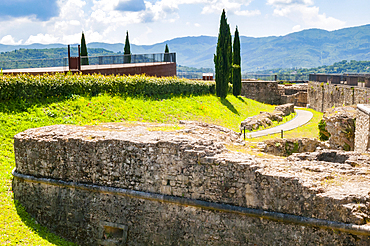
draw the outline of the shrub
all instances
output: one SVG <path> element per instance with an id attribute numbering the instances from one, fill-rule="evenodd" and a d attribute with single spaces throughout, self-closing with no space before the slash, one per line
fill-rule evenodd
<path id="1" fill-rule="evenodd" d="M 6 75 L 0 76 L 0 101 L 7 100 L 18 99 L 25 100 L 32 99 L 37 100 L 48 97 L 68 97 L 72 95 L 96 95 L 100 93 L 120 94 L 134 96 L 138 95 L 151 96 L 171 94 L 176 95 L 188 94 L 199 95 L 213 93 L 215 87 L 214 82 L 195 81 L 173 77 L 165 77 L 161 78 L 153 77 L 149 77 L 144 75 L 126 76 L 116 76 L 112 75 L 108 76 L 100 75 L 73 75 L 69 74 L 39 75 L 35 76 L 31 75 L 22 74 L 16 76 Z"/>
<path id="2" fill-rule="evenodd" d="M 326 129 L 326 123 L 323 119 L 318 123 L 319 133 L 319 139 L 322 141 L 327 141 L 330 137 L 331 136 L 329 132 Z"/>

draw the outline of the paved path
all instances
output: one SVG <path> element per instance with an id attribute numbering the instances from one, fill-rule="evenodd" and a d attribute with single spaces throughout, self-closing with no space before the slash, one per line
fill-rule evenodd
<path id="1" fill-rule="evenodd" d="M 271 128 L 259 131 L 253 132 L 246 134 L 247 139 L 248 138 L 252 138 L 264 136 L 279 133 L 282 131 L 280 130 L 286 131 L 294 129 L 307 123 L 312 119 L 313 115 L 313 113 L 309 111 L 296 109 L 296 116 L 291 120 L 281 125 Z"/>

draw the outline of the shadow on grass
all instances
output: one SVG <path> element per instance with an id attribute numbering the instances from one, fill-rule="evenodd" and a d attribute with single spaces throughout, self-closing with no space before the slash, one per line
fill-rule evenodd
<path id="1" fill-rule="evenodd" d="M 14 200 L 14 204 L 17 212 L 22 221 L 29 229 L 29 231 L 31 231 L 49 242 L 58 246 L 77 246 L 77 244 L 70 242 L 69 242 L 62 238 L 56 235 L 51 232 L 45 227 L 37 223 L 35 219 L 31 217 L 31 215 L 27 213 L 24 207 L 16 200 Z"/>
<path id="2" fill-rule="evenodd" d="M 244 100 L 244 98 L 240 96 L 235 97 L 242 102 L 246 104 L 248 104 L 246 100 Z"/>
<path id="3" fill-rule="evenodd" d="M 225 98 L 226 99 L 222 98 L 220 100 L 222 104 L 228 108 L 229 110 L 235 114 L 240 115 L 239 113 L 233 105 Z"/>

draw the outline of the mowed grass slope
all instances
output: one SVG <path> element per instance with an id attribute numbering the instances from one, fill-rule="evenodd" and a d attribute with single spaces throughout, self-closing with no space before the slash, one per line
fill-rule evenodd
<path id="1" fill-rule="evenodd" d="M 18 133 L 30 128 L 56 124 L 74 124 L 78 125 L 97 124 L 105 122 L 132 121 L 171 123 L 177 124 L 179 120 L 196 120 L 220 125 L 239 132 L 239 123 L 249 116 L 256 115 L 263 111 L 271 112 L 275 107 L 244 98 L 230 95 L 225 99 L 220 99 L 212 95 L 194 96 L 177 96 L 169 95 L 155 98 L 146 96 L 136 97 L 126 97 L 118 95 L 103 94 L 93 97 L 72 95 L 68 98 L 62 99 L 57 97 L 47 98 L 42 101 L 32 105 L 23 100 L 3 102 L 0 106 L 0 245 L 73 245 L 50 232 L 33 220 L 13 198 L 11 187 L 12 178 L 11 171 L 15 167 L 13 145 L 13 136 Z M 314 126 L 308 130 L 317 135 Z M 298 131 L 303 137 L 308 132 Z"/>
<path id="2" fill-rule="evenodd" d="M 230 95 L 225 99 L 221 100 L 213 95 L 193 96 L 164 96 L 160 98 L 142 97 L 123 97 L 119 95 L 114 96 L 105 94 L 92 97 L 72 96 L 68 99 L 49 98 L 41 103 L 31 105 L 24 101 L 13 101 L 3 102 L 0 106 L 0 245 L 74 245 L 49 232 L 46 228 L 42 227 L 25 212 L 23 208 L 14 201 L 11 186 L 12 176 L 10 171 L 15 167 L 13 145 L 13 136 L 18 133 L 30 128 L 56 124 L 75 124 L 79 125 L 96 124 L 103 122 L 130 121 L 138 121 L 176 123 L 180 120 L 196 120 L 221 125 L 237 131 L 240 122 L 249 116 L 257 114 L 261 111 L 271 111 L 275 108 L 270 105 L 265 105 L 249 99 L 235 97 Z"/>

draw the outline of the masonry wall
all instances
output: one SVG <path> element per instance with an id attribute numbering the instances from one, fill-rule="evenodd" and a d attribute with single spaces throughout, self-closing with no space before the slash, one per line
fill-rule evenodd
<path id="1" fill-rule="evenodd" d="M 81 190 L 37 184 L 15 180 L 14 189 L 17 195 L 16 199 L 20 201 L 35 218 L 39 222 L 58 234 L 81 245 L 127 245 L 263 245 L 369 245 L 370 241 L 367 237 L 353 235 L 336 231 L 285 223 L 254 217 L 245 216 L 234 213 L 228 213 L 194 207 L 114 195 L 91 192 L 86 190 Z M 122 232 L 114 235 L 104 228 L 105 225 L 123 228 Z"/>
<path id="2" fill-rule="evenodd" d="M 281 94 L 278 87 L 278 82 L 274 81 L 242 81 L 241 95 L 254 100 L 265 103 L 270 104 L 277 105 L 281 103 Z"/>
<path id="3" fill-rule="evenodd" d="M 357 106 L 356 126 L 355 135 L 355 151 L 357 151 L 363 153 L 369 151 L 370 143 L 370 105 L 363 105 L 361 104 Z"/>
<path id="4" fill-rule="evenodd" d="M 343 206 L 343 201 L 325 196 L 318 196 L 320 191 L 307 187 L 300 180 L 286 174 L 269 175 L 263 174 L 263 165 L 249 156 L 226 151 L 223 145 L 210 140 L 200 140 L 190 136 L 179 134 L 131 131 L 125 128 L 114 130 L 102 127 L 50 126 L 37 129 L 31 129 L 16 135 L 14 141 L 16 161 L 15 178 L 13 182 L 13 190 L 15 197 L 37 221 L 45 225 L 59 235 L 83 245 L 108 244 L 110 240 L 126 241 L 127 245 L 172 245 L 179 242 L 183 245 L 228 245 L 247 244 L 268 245 L 293 244 L 312 245 L 333 243 L 337 245 L 362 245 L 370 243 L 369 236 L 346 233 L 306 226 L 278 219 L 268 219 L 262 215 L 246 216 L 239 212 L 234 213 L 228 212 L 228 206 L 257 209 L 290 215 L 362 225 L 364 221 L 352 212 L 352 208 Z M 210 209 L 201 202 L 210 203 L 216 206 L 224 205 L 218 209 Z M 161 199 L 153 199 L 147 194 L 157 194 Z M 144 193 L 138 198 L 133 195 L 132 191 Z M 192 206 L 190 201 L 198 201 L 199 206 Z M 184 203 L 179 204 L 177 199 L 183 199 Z"/>
<path id="5" fill-rule="evenodd" d="M 279 85 L 277 81 L 242 81 L 241 95 L 254 100 L 265 103 L 270 104 L 277 105 L 282 104 L 293 103 L 295 106 L 304 107 L 307 105 L 307 84 L 296 85 L 292 86 Z"/>
<path id="6" fill-rule="evenodd" d="M 331 84 L 316 82 L 309 82 L 308 91 L 308 102 L 311 108 L 315 109 L 317 111 L 324 112 L 326 109 L 334 107 L 361 104 L 365 104 L 369 102 L 370 96 L 370 88 L 360 87 L 356 87 L 344 85 Z"/>

